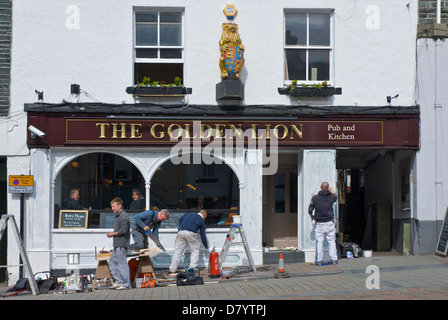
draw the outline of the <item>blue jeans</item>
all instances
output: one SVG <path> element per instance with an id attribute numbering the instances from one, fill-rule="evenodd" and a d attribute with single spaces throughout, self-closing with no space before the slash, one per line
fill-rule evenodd
<path id="1" fill-rule="evenodd" d="M 110 270 L 115 282 L 125 287 L 131 287 L 130 274 L 129 266 L 127 260 L 127 249 L 124 247 L 114 247 L 110 258 L 109 263 Z"/>
<path id="2" fill-rule="evenodd" d="M 129 249 L 134 250 L 143 249 L 147 249 L 148 247 L 148 236 L 141 231 L 136 229 L 137 228 L 133 228 L 131 232 L 134 243 L 130 245 Z"/>

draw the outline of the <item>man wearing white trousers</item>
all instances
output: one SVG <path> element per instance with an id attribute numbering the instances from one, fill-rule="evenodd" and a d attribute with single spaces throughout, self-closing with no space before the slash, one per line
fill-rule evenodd
<path id="1" fill-rule="evenodd" d="M 201 210 L 197 213 L 192 212 L 184 214 L 178 221 L 179 224 L 178 233 L 175 240 L 174 249 L 174 253 L 169 270 L 172 273 L 176 272 L 177 267 L 185 250 L 188 244 L 191 252 L 189 268 L 193 269 L 197 267 L 199 261 L 200 245 L 198 234 L 199 233 L 203 244 L 206 249 L 208 249 L 208 243 L 205 232 L 205 220 L 207 216 L 206 210 Z"/>
<path id="2" fill-rule="evenodd" d="M 323 253 L 323 245 L 325 236 L 329 246 L 330 264 L 338 264 L 338 258 L 335 239 L 334 214 L 333 205 L 337 200 L 337 196 L 332 187 L 330 187 L 328 182 L 322 182 L 319 193 L 312 197 L 308 210 L 312 220 L 315 220 L 316 255 L 315 260 L 315 265 L 322 265 Z M 313 216 L 313 211 L 315 212 Z"/>

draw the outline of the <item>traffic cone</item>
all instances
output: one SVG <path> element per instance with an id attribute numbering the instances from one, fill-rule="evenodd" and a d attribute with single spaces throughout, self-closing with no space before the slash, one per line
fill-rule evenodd
<path id="1" fill-rule="evenodd" d="M 288 272 L 286 272 L 284 265 L 283 257 L 282 253 L 280 253 L 279 262 L 278 270 L 274 275 L 275 278 L 289 278 L 289 276 Z"/>

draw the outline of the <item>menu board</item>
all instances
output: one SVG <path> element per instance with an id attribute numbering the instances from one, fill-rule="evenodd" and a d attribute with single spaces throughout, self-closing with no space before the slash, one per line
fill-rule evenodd
<path id="1" fill-rule="evenodd" d="M 447 255 L 448 241 L 448 208 L 447 208 L 440 233 L 436 250 L 436 253 L 443 255 Z"/>
<path id="2" fill-rule="evenodd" d="M 59 228 L 78 228 L 83 229 L 87 228 L 88 220 L 88 210 L 60 210 L 59 213 Z"/>

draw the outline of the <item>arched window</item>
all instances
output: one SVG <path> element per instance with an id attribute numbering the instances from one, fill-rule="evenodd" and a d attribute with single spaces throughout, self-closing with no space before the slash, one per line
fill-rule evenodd
<path id="1" fill-rule="evenodd" d="M 239 210 L 239 183 L 235 174 L 229 166 L 225 164 L 181 164 L 175 165 L 169 160 L 158 168 L 151 181 L 151 190 L 150 199 L 152 208 L 159 209 L 167 208 L 171 212 L 169 220 L 161 224 L 160 228 L 178 228 L 177 221 L 185 212 L 196 212 L 201 208 L 207 209 L 207 219 L 205 220 L 207 227 L 224 227 L 228 228 L 232 221 L 232 215 L 238 214 Z"/>
<path id="2" fill-rule="evenodd" d="M 145 193 L 145 188 L 144 179 L 139 171 L 132 163 L 120 156 L 109 153 L 91 153 L 72 159 L 60 172 L 55 182 L 55 189 L 54 193 L 55 205 L 54 228 L 64 227 L 60 224 L 64 218 L 70 219 L 67 210 L 88 210 L 79 214 L 87 216 L 87 222 L 84 226 L 88 228 L 113 228 L 114 217 L 110 207 L 110 201 L 116 197 L 120 197 L 124 203 L 124 207 L 129 214 L 141 212 L 144 208 L 144 199 L 139 201 L 143 206 L 134 210 L 129 209 L 133 200 L 132 195 L 134 190 L 139 191 L 143 197 Z M 65 210 L 65 215 L 61 216 L 61 210 Z M 80 226 L 74 224 L 75 228 Z"/>

